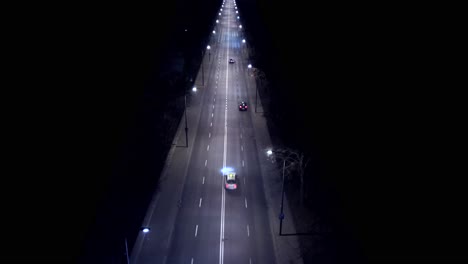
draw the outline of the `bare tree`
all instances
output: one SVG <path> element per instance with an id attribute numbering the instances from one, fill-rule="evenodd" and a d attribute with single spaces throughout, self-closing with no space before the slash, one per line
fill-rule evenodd
<path id="1" fill-rule="evenodd" d="M 304 200 L 304 181 L 305 171 L 307 166 L 311 159 L 307 157 L 302 152 L 294 150 L 287 148 L 281 148 L 279 149 L 271 150 L 266 153 L 269 153 L 269 157 L 274 163 L 276 159 L 283 161 L 284 163 L 284 170 L 289 177 L 295 170 L 299 176 L 300 180 L 300 203 L 302 207 Z"/>

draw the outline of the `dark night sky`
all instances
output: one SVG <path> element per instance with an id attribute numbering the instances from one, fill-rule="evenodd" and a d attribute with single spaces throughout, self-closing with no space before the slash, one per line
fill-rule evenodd
<path id="1" fill-rule="evenodd" d="M 285 2 L 239 0 L 239 9 L 246 8 L 246 28 L 251 28 L 260 49 L 265 50 L 257 59 L 275 83 L 273 88 L 285 107 L 281 114 L 287 119 L 282 126 L 298 132 L 304 141 L 299 142 L 320 152 L 325 180 L 340 193 L 342 210 L 368 255 L 383 258 L 405 258 L 466 255 L 466 242 L 461 241 L 468 233 L 465 226 L 466 192 L 461 178 L 467 174 L 461 167 L 464 142 L 462 129 L 466 116 L 461 115 L 462 100 L 453 77 L 457 72 L 446 59 L 454 55 L 454 48 L 448 48 L 456 36 L 452 35 L 455 21 L 442 19 L 446 14 L 434 7 L 394 6 L 285 6 Z M 19 7 L 9 22 L 11 50 L 12 98 L 7 113 L 12 139 L 7 138 L 8 148 L 11 179 L 4 186 L 14 185 L 14 193 L 4 192 L 7 222 L 2 226 L 8 231 L 4 241 L 10 241 L 3 258 L 34 258 L 56 256 L 57 260 L 70 261 L 78 255 L 95 216 L 97 207 L 111 184 L 111 172 L 132 126 L 140 112 L 141 98 L 151 84 L 151 76 L 160 71 L 169 42 L 186 23 L 192 25 L 195 37 L 198 31 L 205 32 L 204 24 L 209 25 L 209 14 L 218 7 L 215 1 L 203 0 L 211 9 L 181 0 L 158 6 L 109 6 Z M 250 15 L 250 9 L 260 12 Z"/>

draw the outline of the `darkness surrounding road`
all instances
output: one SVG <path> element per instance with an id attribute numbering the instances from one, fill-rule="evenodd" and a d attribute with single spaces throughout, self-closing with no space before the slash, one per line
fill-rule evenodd
<path id="1" fill-rule="evenodd" d="M 445 9 L 433 6 L 313 6 L 287 6 L 285 2 L 239 0 L 238 5 L 246 14 L 246 30 L 250 30 L 257 54 L 254 63 L 264 70 L 271 84 L 270 94 L 274 107 L 269 114 L 284 142 L 310 150 L 318 156 L 315 182 L 328 187 L 329 194 L 323 193 L 329 215 L 350 229 L 369 261 L 430 260 L 467 260 L 466 193 L 463 182 L 465 141 L 462 87 L 456 81 L 457 69 L 457 15 L 449 16 Z M 162 128 L 148 125 L 150 120 L 161 120 L 160 109 L 151 107 L 166 102 L 172 91 L 153 90 L 148 87 L 159 87 L 154 76 L 165 70 L 171 42 L 186 25 L 193 27 L 192 40 L 174 41 L 190 47 L 203 41 L 203 34 L 210 31 L 210 17 L 219 3 L 206 0 L 199 4 L 181 1 L 149 6 L 31 6 L 11 7 L 7 33 L 9 76 L 6 108 L 6 162 L 2 197 L 5 235 L 1 258 L 40 261 L 73 262 L 95 245 L 108 245 L 98 250 L 108 250 L 113 257 L 99 263 L 122 263 L 122 256 L 114 253 L 117 247 L 123 250 L 122 237 L 135 233 L 135 223 L 141 223 L 155 185 L 148 175 L 158 173 L 168 147 L 151 137 Z M 174 107 L 173 118 L 180 114 L 180 108 Z"/>

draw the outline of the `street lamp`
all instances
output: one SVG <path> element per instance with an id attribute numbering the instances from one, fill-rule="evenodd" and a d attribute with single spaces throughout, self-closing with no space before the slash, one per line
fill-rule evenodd
<path id="1" fill-rule="evenodd" d="M 205 51 L 202 51 L 201 65 L 202 73 L 202 86 L 204 86 L 204 57 Z M 210 59 L 210 51 L 209 50 L 212 48 L 208 45 L 206 49 L 208 50 L 209 52 L 209 61 Z"/>
<path id="2" fill-rule="evenodd" d="M 285 166 L 286 160 L 287 158 L 282 157 L 283 159 L 282 179 L 282 194 L 280 212 L 279 216 L 280 223 L 279 234 L 281 237 L 282 233 L 282 226 L 284 218 L 284 196 L 285 175 Z M 268 157 L 270 157 L 274 153 L 271 149 L 266 152 Z"/>
<path id="3" fill-rule="evenodd" d="M 258 98 L 258 87 L 256 83 L 255 84 L 256 91 L 255 98 L 255 113 L 257 112 Z M 257 73 L 258 69 L 256 67 L 254 71 L 255 77 L 257 77 Z M 249 69 L 253 67 L 252 66 L 250 63 L 248 66 Z M 269 151 L 271 152 L 271 150 Z M 271 155 L 271 153 L 269 154 Z"/>
<path id="4" fill-rule="evenodd" d="M 281 207 L 279 216 L 280 222 L 279 234 L 281 237 L 282 233 L 282 225 L 284 218 L 283 206 L 284 200 L 284 194 L 285 176 L 284 178 L 285 165 L 286 159 L 284 159 L 283 162 L 282 182 L 282 190 Z"/>
<path id="5" fill-rule="evenodd" d="M 267 154 L 269 158 L 272 154 L 275 154 L 275 159 L 281 159 L 283 162 L 283 173 L 282 178 L 283 176 L 282 191 L 282 197 L 280 213 L 279 217 L 280 221 L 280 226 L 279 235 L 282 235 L 282 222 L 284 218 L 283 206 L 284 200 L 285 171 L 287 168 L 289 172 L 290 166 L 296 169 L 300 178 L 301 186 L 300 188 L 301 206 L 303 202 L 304 188 L 304 177 L 306 168 L 310 160 L 304 153 L 294 150 L 287 148 L 281 148 L 283 149 L 272 150 L 268 150 Z M 286 167 L 286 161 L 290 164 Z"/>
<path id="6" fill-rule="evenodd" d="M 265 77 L 265 73 L 257 68 L 254 68 L 254 74 L 256 81 L 258 77 L 258 80 L 260 80 L 260 86 L 262 86 L 262 79 L 266 78 Z M 255 102 L 256 100 L 255 107 L 255 112 L 257 112 L 257 97 L 258 89 L 258 85 L 256 85 L 256 98 Z"/>
<path id="7" fill-rule="evenodd" d="M 186 144 L 187 149 L 188 147 L 188 130 L 187 113 L 187 105 L 186 101 L 187 93 L 185 90 L 184 97 L 184 110 L 185 126 L 185 130 Z M 194 86 L 192 89 L 193 92 L 196 92 L 197 90 L 198 89 Z"/>
<path id="8" fill-rule="evenodd" d="M 279 217 L 280 221 L 279 235 L 281 236 L 282 234 L 282 223 L 284 219 L 284 197 L 284 192 L 285 178 L 284 174 L 285 170 L 285 166 L 286 158 L 283 158 L 283 162 L 282 179 L 282 195 L 280 211 Z M 274 153 L 271 149 L 266 152 L 268 157 L 270 157 Z"/>

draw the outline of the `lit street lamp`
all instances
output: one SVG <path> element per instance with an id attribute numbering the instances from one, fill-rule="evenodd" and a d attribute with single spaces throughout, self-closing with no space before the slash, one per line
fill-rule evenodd
<path id="1" fill-rule="evenodd" d="M 187 114 L 187 106 L 186 101 L 187 93 L 185 90 L 184 97 L 184 110 L 185 124 L 185 128 L 186 144 L 187 149 L 188 147 L 188 131 Z M 192 89 L 193 92 L 196 92 L 197 90 L 198 89 L 194 86 Z"/>
<path id="2" fill-rule="evenodd" d="M 282 223 L 284 219 L 284 213 L 283 209 L 284 201 L 284 193 L 285 177 L 286 161 L 290 162 L 289 163 L 288 168 L 293 167 L 297 168 L 299 172 L 301 183 L 301 204 L 303 197 L 303 183 L 304 173 L 307 166 L 310 160 L 302 153 L 287 148 L 285 149 L 271 150 L 271 149 L 267 151 L 267 157 L 271 157 L 272 154 L 277 154 L 274 159 L 278 158 L 283 160 L 282 179 L 282 195 L 280 211 L 279 217 L 280 221 L 280 225 L 279 234 L 281 237 L 282 233 Z"/>
<path id="3" fill-rule="evenodd" d="M 262 85 L 262 78 L 266 77 L 265 76 L 265 74 L 257 68 L 254 68 L 253 72 L 256 80 L 259 79 L 260 81 L 260 85 Z M 258 86 L 256 83 L 255 87 L 256 87 L 255 104 L 255 112 L 257 112 L 258 96 Z M 249 69 L 253 67 L 252 66 L 250 63 L 248 66 Z"/>

